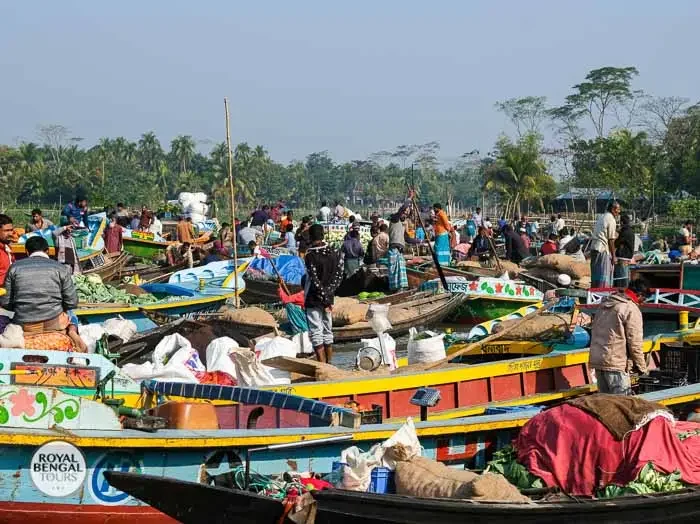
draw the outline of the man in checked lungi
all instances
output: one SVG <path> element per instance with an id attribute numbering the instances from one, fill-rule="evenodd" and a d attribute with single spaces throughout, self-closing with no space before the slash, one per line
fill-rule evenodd
<path id="1" fill-rule="evenodd" d="M 606 213 L 600 216 L 596 222 L 592 238 L 591 247 L 591 288 L 609 288 L 613 287 L 613 271 L 616 263 L 615 248 L 615 241 L 617 234 L 617 227 L 616 218 L 620 213 L 621 210 L 619 202 L 613 201 L 608 205 Z"/>

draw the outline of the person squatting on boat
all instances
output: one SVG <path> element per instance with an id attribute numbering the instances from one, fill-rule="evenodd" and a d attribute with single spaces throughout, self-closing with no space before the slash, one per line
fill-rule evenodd
<path id="1" fill-rule="evenodd" d="M 615 217 L 620 214 L 620 204 L 614 200 L 608 205 L 606 213 L 600 216 L 596 222 L 593 233 L 591 244 L 591 288 L 609 288 L 613 286 L 613 279 L 614 267 L 617 261 L 615 250 L 615 241 L 617 234 L 616 230 L 617 228 Z"/>
<path id="2" fill-rule="evenodd" d="M 625 290 L 621 289 L 606 298 L 601 304 L 593 319 L 590 346 L 589 365 L 595 372 L 599 392 L 626 395 L 631 395 L 630 372 L 635 370 L 642 374 L 647 374 L 647 369 L 642 348 L 643 332 L 643 323 L 642 314 L 638 305 L 646 296 L 648 291 L 645 284 L 640 280 L 631 281 L 629 288 Z"/>
<path id="3" fill-rule="evenodd" d="M 313 224 L 309 230 L 311 244 L 305 256 L 306 274 L 301 282 L 304 288 L 304 302 L 311 343 L 319 362 L 326 363 L 331 362 L 333 352 L 332 312 L 336 290 L 342 282 L 344 267 L 344 257 L 342 253 L 327 245 L 324 239 L 324 228 L 319 224 Z"/>
<path id="4" fill-rule="evenodd" d="M 62 332 L 68 335 L 78 350 L 87 353 L 87 347 L 78 334 L 77 326 L 71 322 L 70 311 L 78 306 L 78 297 L 72 278 L 71 268 L 49 258 L 49 246 L 45 238 L 37 236 L 28 239 L 25 246 L 28 257 L 14 263 L 7 273 L 4 286 L 7 293 L 0 299 L 0 303 L 6 309 L 14 313 L 12 323 L 21 325 L 26 334 L 37 334 L 51 332 Z"/>

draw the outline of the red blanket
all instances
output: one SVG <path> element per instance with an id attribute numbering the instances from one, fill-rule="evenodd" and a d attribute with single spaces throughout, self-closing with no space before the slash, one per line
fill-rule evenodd
<path id="1" fill-rule="evenodd" d="M 602 423 L 587 413 L 573 406 L 565 404 L 543 412 L 532 419 L 524 426 L 515 442 L 519 461 L 533 474 L 542 478 L 547 486 L 560 488 L 567 493 L 577 496 L 590 496 L 598 489 L 610 484 L 625 485 L 634 480 L 647 462 L 652 462 L 656 470 L 666 473 L 680 470 L 684 482 L 691 484 L 700 484 L 700 436 L 692 436 L 681 441 L 677 435 L 685 432 L 699 430 L 700 424 L 691 422 L 677 422 L 674 426 L 665 418 L 656 418 L 640 429 L 629 433 L 623 441 L 617 441 Z"/>

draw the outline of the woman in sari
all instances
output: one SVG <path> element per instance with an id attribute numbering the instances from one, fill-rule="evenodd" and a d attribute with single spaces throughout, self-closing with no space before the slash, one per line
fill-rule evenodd
<path id="1" fill-rule="evenodd" d="M 453 230 L 446 213 L 442 208 L 441 204 L 435 203 L 433 207 L 435 214 L 435 250 L 439 264 L 450 265 L 451 257 L 450 234 Z"/>

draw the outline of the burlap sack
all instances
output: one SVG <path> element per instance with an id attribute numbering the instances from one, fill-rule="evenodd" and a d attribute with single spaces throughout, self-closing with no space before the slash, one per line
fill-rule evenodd
<path id="1" fill-rule="evenodd" d="M 545 314 L 522 321 L 519 319 L 508 320 L 501 322 L 494 327 L 493 333 L 497 333 L 518 323 L 518 327 L 504 336 L 505 339 L 521 341 L 536 340 L 546 340 L 561 339 L 565 337 L 573 316 L 569 313 L 564 314 Z"/>
<path id="2" fill-rule="evenodd" d="M 273 316 L 268 312 L 256 307 L 250 307 L 242 309 L 229 308 L 223 309 L 223 318 L 232 322 L 239 322 L 249 324 L 254 324 L 264 326 L 273 327 L 277 327 L 277 322 Z"/>
<path id="3" fill-rule="evenodd" d="M 512 485 L 504 476 L 496 473 L 484 473 L 469 483 L 471 492 L 470 498 L 473 500 L 499 502 L 505 502 L 526 503 L 530 502 L 529 498 L 521 494 L 516 486 Z"/>
<path id="4" fill-rule="evenodd" d="M 389 308 L 389 312 L 388 317 L 389 321 L 392 325 L 409 320 L 415 317 L 416 313 L 413 311 L 399 307 L 393 306 Z"/>
<path id="5" fill-rule="evenodd" d="M 528 263 L 528 267 L 546 268 L 558 271 L 560 273 L 564 273 L 570 276 L 574 279 L 578 279 L 586 276 L 591 277 L 590 266 L 588 263 L 575 261 L 572 257 L 562 254 L 550 254 L 535 259 Z"/>
<path id="6" fill-rule="evenodd" d="M 338 308 L 337 305 L 333 307 L 332 317 L 334 326 L 343 326 L 352 325 L 365 320 L 369 305 L 360 303 L 355 303 Z"/>
<path id="7" fill-rule="evenodd" d="M 471 491 L 467 484 L 476 478 L 477 474 L 467 470 L 460 470 L 448 467 L 443 464 L 424 457 L 416 457 L 407 462 L 398 462 L 396 466 L 395 475 L 396 492 L 400 495 L 405 495 L 430 498 L 466 498 Z"/>

